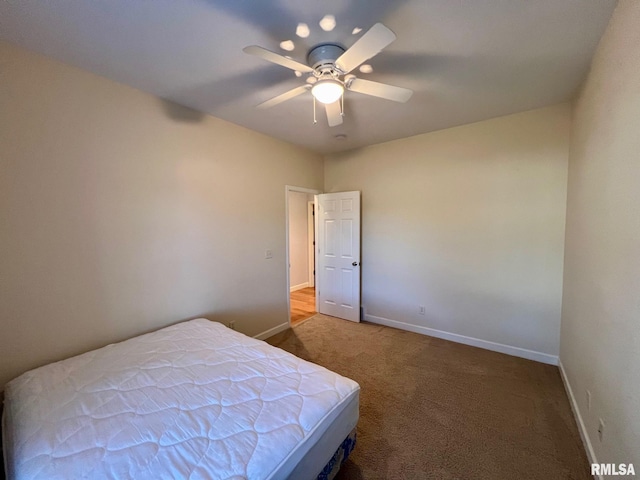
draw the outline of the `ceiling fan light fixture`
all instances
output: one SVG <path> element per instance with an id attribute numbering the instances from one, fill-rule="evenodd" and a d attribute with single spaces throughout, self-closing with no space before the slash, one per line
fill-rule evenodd
<path id="1" fill-rule="evenodd" d="M 331 104 L 337 101 L 341 97 L 344 92 L 344 87 L 342 83 L 336 80 L 330 79 L 316 81 L 311 90 L 312 95 L 314 96 L 316 100 L 324 104 Z"/>

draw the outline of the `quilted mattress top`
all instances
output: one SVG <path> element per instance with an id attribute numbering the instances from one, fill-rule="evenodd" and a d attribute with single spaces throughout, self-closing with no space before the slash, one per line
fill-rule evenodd
<path id="1" fill-rule="evenodd" d="M 4 443 L 9 478 L 23 479 L 90 478 L 145 479 L 149 478 L 272 479 L 293 450 L 307 438 L 338 405 L 360 389 L 355 382 L 276 348 L 205 319 L 196 319 L 27 372 L 7 385 L 5 391 Z"/>

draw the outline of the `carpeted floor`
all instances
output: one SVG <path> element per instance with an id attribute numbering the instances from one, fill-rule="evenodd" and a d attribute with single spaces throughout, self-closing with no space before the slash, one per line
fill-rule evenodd
<path id="1" fill-rule="evenodd" d="M 268 339 L 269 343 L 355 380 L 361 385 L 357 447 L 339 474 L 337 479 L 479 479 L 502 480 L 539 479 L 591 479 L 589 466 L 560 376 L 556 367 L 369 323 L 354 323 L 322 315 L 317 315 L 299 325 Z"/>

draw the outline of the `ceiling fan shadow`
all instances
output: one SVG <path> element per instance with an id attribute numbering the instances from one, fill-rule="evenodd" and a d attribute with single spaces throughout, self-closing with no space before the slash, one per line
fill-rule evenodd
<path id="1" fill-rule="evenodd" d="M 227 13 L 251 25 L 256 29 L 261 31 L 275 41 L 279 42 L 283 40 L 283 34 L 285 35 L 293 29 L 297 25 L 298 21 L 285 9 L 276 2 L 272 1 L 238 0 L 201 0 L 219 10 Z"/>
<path id="2" fill-rule="evenodd" d="M 241 99 L 250 97 L 257 92 L 291 80 L 299 80 L 285 70 L 266 65 L 254 68 L 250 71 L 229 76 L 219 80 L 194 86 L 167 94 L 162 101 L 163 108 L 167 116 L 177 121 L 191 123 L 200 121 L 202 118 L 194 114 L 185 111 L 196 105 L 201 109 L 215 114 L 218 110 Z M 206 97 L 205 103 L 201 100 Z"/>
<path id="3" fill-rule="evenodd" d="M 385 22 L 392 13 L 400 9 L 408 0 L 396 0 L 392 1 L 386 0 L 362 0 L 358 1 L 344 2 L 349 4 L 345 9 L 335 15 L 344 22 L 353 23 L 352 27 L 357 27 L 366 29 L 378 22 Z"/>
<path id="4" fill-rule="evenodd" d="M 375 73 L 390 73 L 404 75 L 428 75 L 432 72 L 435 76 L 443 69 L 448 69 L 463 64 L 465 60 L 464 58 L 447 55 L 423 53 L 414 53 L 394 52 L 390 51 L 374 59 L 373 63 Z"/>
<path id="5" fill-rule="evenodd" d="M 580 60 L 570 56 L 556 55 L 534 58 L 514 59 L 491 55 L 477 55 L 473 58 L 462 58 L 458 61 L 452 57 L 449 61 L 437 62 L 425 73 L 434 80 L 433 87 L 452 95 L 458 95 L 471 91 L 488 96 L 506 96 L 512 99 L 520 96 L 524 86 L 527 91 L 539 91 L 540 99 L 548 92 L 558 92 L 557 84 L 563 81 L 568 84 L 566 90 L 562 94 L 570 97 L 579 86 L 589 65 L 582 65 Z M 557 67 L 561 65 L 572 65 L 574 74 L 570 76 Z M 546 103 L 553 102 L 556 97 L 550 97 Z M 557 101 L 561 102 L 562 96 L 558 96 Z"/>

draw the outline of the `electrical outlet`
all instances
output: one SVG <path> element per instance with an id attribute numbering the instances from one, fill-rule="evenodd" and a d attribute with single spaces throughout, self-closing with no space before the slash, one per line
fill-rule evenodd
<path id="1" fill-rule="evenodd" d="M 271 259 L 273 258 L 273 254 L 272 250 L 266 250 L 265 253 L 265 259 Z"/>
<path id="2" fill-rule="evenodd" d="M 425 306 L 423 305 L 419 305 L 418 313 L 421 315 L 425 315 L 426 309 L 425 311 Z"/>
<path id="3" fill-rule="evenodd" d="M 230 321 L 229 324 L 229 328 L 235 330 L 235 321 Z"/>
<path id="4" fill-rule="evenodd" d="M 586 392 L 587 400 L 587 410 L 590 411 L 591 407 L 591 393 L 587 388 Z"/>
<path id="5" fill-rule="evenodd" d="M 604 431 L 604 427 L 605 425 L 603 420 L 601 419 L 599 419 L 598 430 L 598 437 L 600 442 L 604 441 L 603 440 Z"/>

